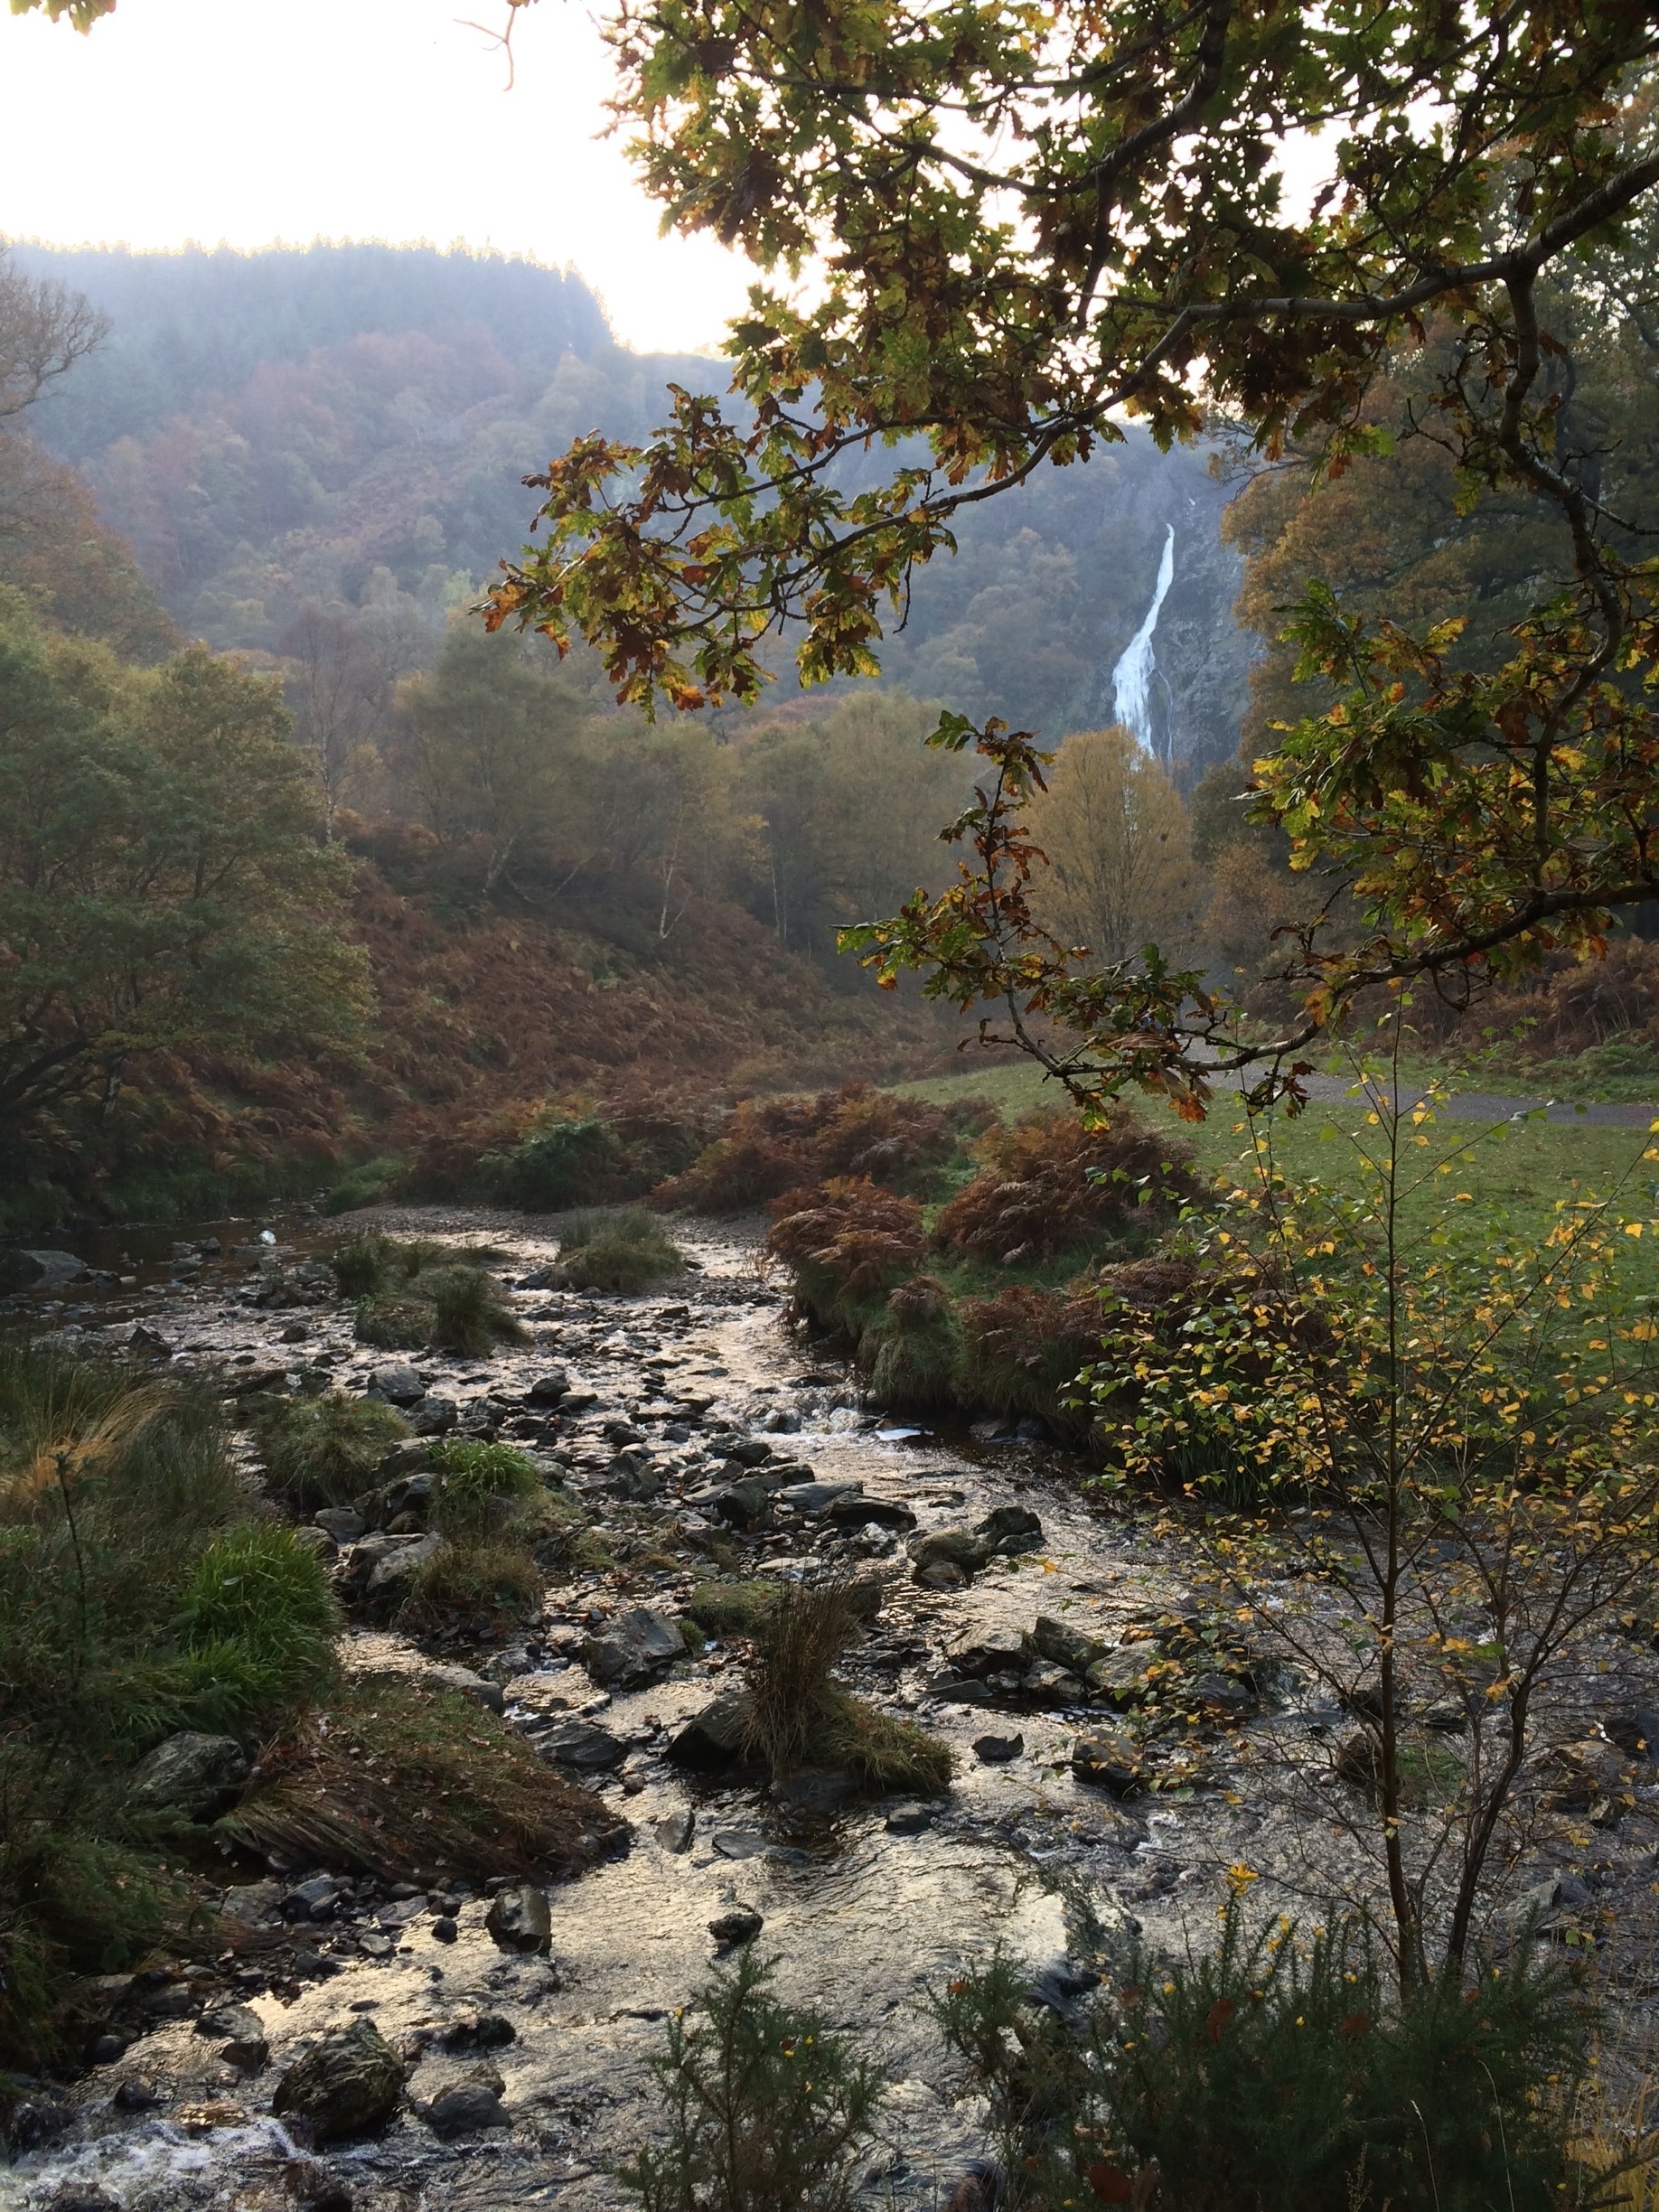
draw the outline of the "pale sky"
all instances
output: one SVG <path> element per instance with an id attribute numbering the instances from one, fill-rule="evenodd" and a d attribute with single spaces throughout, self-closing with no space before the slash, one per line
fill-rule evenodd
<path id="1" fill-rule="evenodd" d="M 462 18 L 505 19 L 504 0 L 122 0 L 85 38 L 63 23 L 0 11 L 0 235 L 58 243 L 104 242 L 156 248 L 193 241 L 246 248 L 323 238 L 489 246 L 577 269 L 602 296 L 619 340 L 642 350 L 715 351 L 726 318 L 742 306 L 753 272 L 710 239 L 658 238 L 659 208 L 639 189 L 617 141 L 598 137 L 614 76 L 583 0 L 545 0 L 518 12 L 515 89 L 509 94 L 501 52 Z"/>

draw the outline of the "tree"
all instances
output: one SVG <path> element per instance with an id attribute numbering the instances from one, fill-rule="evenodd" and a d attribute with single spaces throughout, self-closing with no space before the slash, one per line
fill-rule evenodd
<path id="1" fill-rule="evenodd" d="M 17 267 L 8 249 L 0 245 L 0 422 L 16 415 L 33 404 L 53 379 L 63 374 L 108 334 L 108 325 L 82 295 L 49 278 L 31 279 Z"/>
<path id="2" fill-rule="evenodd" d="M 1049 789 L 1033 811 L 1032 826 L 1052 868 L 1043 897 L 1044 914 L 1059 936 L 1088 950 L 1098 961 L 1112 964 L 1133 959 L 1149 942 L 1175 950 L 1190 942 L 1202 900 L 1186 810 L 1162 766 L 1121 726 L 1069 737 L 1061 751 Z"/>
<path id="3" fill-rule="evenodd" d="M 1659 893 L 1654 789 L 1659 745 L 1640 688 L 1659 651 L 1653 563 L 1614 548 L 1593 469 L 1556 436 L 1565 395 L 1548 293 L 1565 263 L 1616 242 L 1659 178 L 1653 105 L 1643 79 L 1659 41 L 1652 18 L 1608 0 L 1571 0 L 1563 10 L 1299 7 L 1250 14 L 1214 0 L 1171 14 L 1158 0 L 1029 11 L 989 0 L 943 12 L 890 1 L 805 15 L 782 0 L 754 9 L 676 4 L 622 12 L 613 33 L 645 180 L 682 229 L 711 229 L 770 268 L 821 272 L 804 305 L 761 285 L 728 339 L 737 409 L 677 388 L 670 422 L 643 446 L 580 438 L 543 473 L 545 536 L 493 589 L 491 619 L 599 642 L 622 696 L 685 705 L 756 690 L 767 633 L 798 623 L 803 679 L 875 670 L 883 609 L 902 612 L 914 566 L 951 545 L 955 513 L 1120 437 L 1132 412 L 1166 445 L 1226 414 L 1258 455 L 1310 449 L 1329 475 L 1384 442 L 1365 405 L 1378 373 L 1420 355 L 1435 433 L 1451 447 L 1464 499 L 1514 499 L 1551 519 L 1565 586 L 1542 576 L 1497 667 L 1459 665 L 1444 625 L 1414 638 L 1353 620 L 1316 591 L 1295 623 L 1299 665 L 1339 693 L 1330 711 L 1302 720 L 1258 773 L 1261 811 L 1289 830 L 1298 866 L 1351 879 L 1370 919 L 1359 942 L 1328 951 L 1310 931 L 1288 961 L 1306 1009 L 1289 1034 L 1242 1047 L 1218 1009 L 1131 981 L 1120 1003 L 1095 993 L 1073 1076 L 1099 1089 L 1151 1076 L 1201 1109 L 1207 1057 L 1287 1059 L 1372 985 L 1425 973 L 1457 991 L 1536 961 L 1554 942 L 1597 948 L 1611 911 Z M 1300 209 L 1278 151 L 1292 134 L 1333 140 L 1330 180 Z M 886 480 L 871 486 L 849 458 L 873 440 L 903 446 Z M 1013 778 L 1025 795 L 1041 766 L 1034 744 Z"/>
<path id="4" fill-rule="evenodd" d="M 334 815 L 346 791 L 373 756 L 373 741 L 390 705 L 389 687 L 372 642 L 357 623 L 314 606 L 307 606 L 280 641 L 279 651 L 293 667 L 286 689 L 295 718 L 295 740 L 311 755 L 323 802 L 324 839 L 332 842 Z"/>
<path id="5" fill-rule="evenodd" d="M 287 741 L 286 714 L 273 684 L 193 647 L 151 670 L 127 670 L 101 645 L 42 633 L 13 593 L 0 600 L 0 1131 L 12 1156 L 44 1115 L 74 1100 L 115 1098 L 128 1064 L 149 1052 L 351 1045 L 369 1004 L 362 959 L 339 931 L 350 865 L 315 843 L 315 811 L 304 762 Z"/>

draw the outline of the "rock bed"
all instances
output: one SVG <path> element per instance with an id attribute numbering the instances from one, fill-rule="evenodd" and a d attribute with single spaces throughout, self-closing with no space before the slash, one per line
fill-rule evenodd
<path id="1" fill-rule="evenodd" d="M 670 1291 L 623 1298 L 549 1289 L 553 1238 L 540 1223 L 426 1210 L 370 1218 L 393 1233 L 492 1241 L 532 1341 L 485 1359 L 396 1358 L 360 1346 L 315 1254 L 331 1238 L 315 1225 L 229 1229 L 89 1284 L 53 1262 L 15 1304 L 75 1345 L 139 1338 L 137 1354 L 219 1369 L 230 1391 L 329 1382 L 399 1401 L 420 1434 L 499 1437 L 521 1445 L 612 1533 L 623 1562 L 552 1583 L 539 1617 L 511 1641 L 417 1646 L 372 1622 L 425 1538 L 417 1448 L 381 1483 L 378 1504 L 319 1514 L 315 1532 L 359 1609 L 347 1664 L 440 1679 L 485 1702 L 629 1833 L 626 1852 L 541 1898 L 512 1883 L 391 1882 L 337 1868 L 291 1866 L 233 1887 L 222 1902 L 243 1935 L 214 1964 L 160 1971 L 108 1992 L 110 2025 L 91 2072 L 31 2095 L 0 2205 L 80 2212 L 253 2205 L 613 2207 L 625 2201 L 607 2173 L 645 2127 L 661 2023 L 726 1947 L 753 1936 L 780 1961 L 781 1989 L 858 2033 L 894 2084 L 867 2177 L 870 2204 L 933 2207 L 979 2146 L 919 2002 L 961 1960 L 1002 1943 L 1040 1967 L 1064 1953 L 1063 1879 L 1174 1948 L 1211 1925 L 1231 1867 L 1289 1903 L 1355 1862 L 1341 1818 L 1364 1777 L 1342 1769 L 1354 1726 L 1200 1595 L 1188 1561 L 1131 1513 L 1089 1511 L 1073 1464 L 1036 1439 L 937 1439 L 882 1423 L 836 1362 L 791 1344 L 750 1231 L 679 1226 L 695 1266 Z M 863 1801 L 836 1775 L 809 1776 L 777 1801 L 731 1761 L 734 1653 L 718 1635 L 689 1653 L 679 1624 L 698 1582 L 784 1576 L 828 1565 L 882 1585 L 882 1604 L 844 1670 L 850 1687 L 951 1742 L 959 1773 L 944 1799 Z M 1557 1921 L 1638 1962 L 1647 1950 L 1659 1789 L 1646 1780 L 1639 1716 L 1659 1701 L 1659 1667 L 1637 1644 L 1609 1636 L 1595 1651 L 1540 1751 L 1532 1830 L 1513 1882 Z M 341 2079 L 386 2099 L 388 2050 L 399 2080 L 367 2132 L 333 2140 L 307 2081 Z"/>

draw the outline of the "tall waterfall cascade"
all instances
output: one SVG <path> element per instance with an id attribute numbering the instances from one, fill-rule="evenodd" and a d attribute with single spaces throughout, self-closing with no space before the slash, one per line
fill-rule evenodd
<path id="1" fill-rule="evenodd" d="M 1156 752 L 1151 717 L 1151 685 L 1156 670 L 1155 634 L 1161 608 L 1172 583 L 1174 572 L 1174 526 L 1168 524 L 1153 597 L 1145 617 L 1114 668 L 1111 680 L 1114 718 L 1129 730 L 1144 751 Z"/>

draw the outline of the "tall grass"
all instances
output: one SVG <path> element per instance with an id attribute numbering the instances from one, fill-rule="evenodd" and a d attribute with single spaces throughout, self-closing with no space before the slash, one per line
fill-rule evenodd
<path id="1" fill-rule="evenodd" d="M 375 1469 L 391 1444 L 410 1435 L 408 1424 L 392 1407 L 378 1401 L 329 1392 L 314 1399 L 281 1399 L 254 1414 L 252 1427 L 272 1495 L 296 1513 L 310 1514 L 323 1506 L 350 1502 L 370 1487 Z"/>
<path id="2" fill-rule="evenodd" d="M 637 1291 L 682 1266 L 684 1256 L 649 1212 L 636 1208 L 614 1212 L 595 1212 L 575 1215 L 561 1233 L 559 1252 L 560 1268 L 572 1285 L 619 1292 Z"/>

